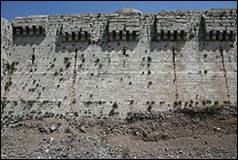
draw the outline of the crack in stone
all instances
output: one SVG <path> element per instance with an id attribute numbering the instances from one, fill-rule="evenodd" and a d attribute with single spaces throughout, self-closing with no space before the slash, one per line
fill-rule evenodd
<path id="1" fill-rule="evenodd" d="M 35 50 L 35 48 L 33 48 L 32 60 L 31 58 L 32 62 L 32 65 L 34 65 L 35 55 L 34 56 Z"/>
<path id="2" fill-rule="evenodd" d="M 178 90 L 176 80 L 177 82 L 176 68 L 175 55 L 175 51 L 174 47 L 172 47 L 173 61 L 173 66 L 174 74 L 174 78 L 173 83 L 175 83 L 176 91 L 176 95 L 175 93 L 176 99 L 177 102 L 178 98 Z"/>
<path id="3" fill-rule="evenodd" d="M 73 74 L 73 78 L 71 90 L 71 94 L 70 95 L 72 96 L 70 96 L 72 99 L 70 105 L 70 111 L 73 112 L 73 108 L 75 108 L 76 101 L 76 97 L 75 86 L 77 74 L 77 50 L 78 52 L 77 48 L 75 51 L 74 60 L 74 65 Z"/>
<path id="4" fill-rule="evenodd" d="M 225 66 L 224 58 L 223 51 L 222 47 L 220 45 L 220 53 L 221 55 L 223 68 L 225 81 L 227 92 L 227 96 L 230 103 L 230 97 L 228 84 L 227 79 L 227 72 Z"/>

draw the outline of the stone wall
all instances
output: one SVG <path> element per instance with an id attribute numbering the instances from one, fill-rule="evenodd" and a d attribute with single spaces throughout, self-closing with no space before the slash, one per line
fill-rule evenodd
<path id="1" fill-rule="evenodd" d="M 203 107 L 208 105 L 229 103 L 236 104 L 237 90 L 237 9 L 228 10 L 192 11 L 163 12 L 152 14 L 146 14 L 134 9 L 124 9 L 112 14 L 91 14 L 69 15 L 36 16 L 17 18 L 12 21 L 13 44 L 9 44 L 13 48 L 4 52 L 9 52 L 7 59 L 8 63 L 13 65 L 15 69 L 9 75 L 11 83 L 6 90 L 1 90 L 3 96 L 5 107 L 4 111 L 7 115 L 11 114 L 19 117 L 27 115 L 48 115 L 73 114 L 77 116 L 112 116 L 123 119 L 130 111 L 164 111 L 187 107 Z"/>
<path id="2" fill-rule="evenodd" d="M 6 20 L 2 18 L 1 19 L 1 94 L 4 99 L 6 93 L 5 93 L 8 89 L 10 84 L 9 80 L 10 76 L 9 75 L 9 71 L 11 71 L 11 64 L 8 63 L 7 58 L 11 56 L 12 50 L 12 43 L 13 39 L 12 34 L 12 28 L 11 23 L 10 23 Z"/>

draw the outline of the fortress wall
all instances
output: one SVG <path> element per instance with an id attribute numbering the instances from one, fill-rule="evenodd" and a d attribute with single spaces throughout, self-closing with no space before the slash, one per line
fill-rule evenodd
<path id="1" fill-rule="evenodd" d="M 21 116 L 30 115 L 34 116 L 52 113 L 56 115 L 72 113 L 76 116 L 114 116 L 120 118 L 126 117 L 127 113 L 133 111 L 164 111 L 187 107 L 204 107 L 208 105 L 228 103 L 236 104 L 237 92 L 237 65 L 236 10 L 213 10 L 208 12 L 161 12 L 157 14 L 142 14 L 131 12 L 121 12 L 110 14 L 62 15 L 19 18 L 14 20 L 12 24 L 14 29 L 13 48 L 8 59 L 9 63 L 16 63 L 16 69 L 11 75 L 11 84 L 8 91 L 5 95 L 7 102 L 5 109 L 6 113 L 14 111 L 10 114 Z M 222 32 L 224 30 L 234 31 L 230 34 Z M 170 30 L 170 36 L 166 31 Z M 219 40 L 221 34 L 223 39 Z M 18 30 L 19 26 L 23 28 Z"/>
<path id="2" fill-rule="evenodd" d="M 6 68 L 7 66 L 7 62 L 8 56 L 11 56 L 12 46 L 12 28 L 11 23 L 10 23 L 6 20 L 3 18 L 1 18 L 1 95 L 4 96 L 6 88 L 5 90 L 7 79 L 9 79 L 8 73 Z"/>

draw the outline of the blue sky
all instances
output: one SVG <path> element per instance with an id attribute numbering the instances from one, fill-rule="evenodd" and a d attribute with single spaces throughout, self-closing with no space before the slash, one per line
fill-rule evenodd
<path id="1" fill-rule="evenodd" d="M 41 15 L 62 14 L 66 14 L 89 13 L 111 13 L 116 11 L 122 8 L 135 8 L 140 10 L 144 12 L 158 12 L 161 10 L 176 10 L 193 9 L 202 10 L 214 8 L 237 8 L 237 1 L 194 1 L 196 2 L 188 1 L 161 1 L 163 2 L 155 1 L 113 1 L 106 1 L 102 2 L 96 1 L 54 1 L 12 1 L 1 1 L 1 16 L 11 21 L 15 17 L 20 17 L 32 15 Z"/>

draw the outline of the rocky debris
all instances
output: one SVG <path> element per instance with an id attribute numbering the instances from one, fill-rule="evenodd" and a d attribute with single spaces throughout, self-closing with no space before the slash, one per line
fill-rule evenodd
<path id="1" fill-rule="evenodd" d="M 205 116 L 201 114 L 197 114 L 191 117 L 187 113 L 179 112 L 163 113 L 151 112 L 151 116 L 146 112 L 144 115 L 142 112 L 130 114 L 129 120 L 107 119 L 96 119 L 90 118 L 80 119 L 68 118 L 70 119 L 50 118 L 46 118 L 39 120 L 28 120 L 17 122 L 23 124 L 14 126 L 4 127 L 1 131 L 1 158 L 33 158 L 37 159 L 42 158 L 93 158 L 180 158 L 237 158 L 236 145 L 235 137 L 237 136 L 237 117 L 231 112 L 224 112 L 220 110 L 214 114 Z M 110 140 L 116 138 L 118 142 Z M 126 140 L 120 137 L 129 137 Z M 145 117 L 151 117 L 147 119 Z"/>
<path id="2" fill-rule="evenodd" d="M 42 126 L 41 126 L 37 129 L 42 133 L 47 133 L 48 132 L 47 128 L 46 128 Z"/>
<path id="3" fill-rule="evenodd" d="M 214 129 L 213 127 L 214 131 L 221 131 L 221 128 L 219 127 L 214 127 Z"/>
<path id="4" fill-rule="evenodd" d="M 86 129 L 84 125 L 83 125 L 79 128 L 81 132 L 85 133 L 86 131 Z"/>
<path id="5" fill-rule="evenodd" d="M 81 134 L 74 136 L 70 134 L 61 134 L 62 138 L 56 138 L 52 137 L 46 138 L 37 142 L 39 144 L 34 146 L 30 147 L 30 143 L 28 148 L 27 149 L 17 148 L 16 146 L 16 148 L 12 150 L 6 149 L 2 149 L 1 156 L 2 157 L 23 158 L 57 158 L 87 158 L 91 159 L 96 158 L 119 158 L 121 152 L 119 148 L 110 146 L 111 145 L 106 144 L 99 140 L 87 135 L 83 134 Z M 38 139 L 42 136 L 37 135 Z M 52 135 L 54 133 L 49 133 L 49 135 Z M 15 154 L 10 154 L 13 153 Z"/>
<path id="6" fill-rule="evenodd" d="M 129 112 L 127 115 L 126 120 L 129 122 L 134 122 L 140 120 L 151 120 L 155 119 L 157 120 L 161 120 L 167 117 L 169 117 L 173 115 L 173 112 L 168 112 L 170 111 L 164 112 L 146 112 L 138 111 L 136 112 Z"/>
<path id="7" fill-rule="evenodd" d="M 53 132 L 57 130 L 58 126 L 54 124 L 50 126 L 50 131 Z"/>

